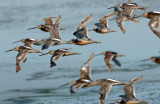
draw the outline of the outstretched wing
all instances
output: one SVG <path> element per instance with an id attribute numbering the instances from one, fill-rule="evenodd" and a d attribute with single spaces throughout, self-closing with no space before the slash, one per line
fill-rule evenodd
<path id="1" fill-rule="evenodd" d="M 106 18 L 102 17 L 103 18 L 100 18 L 99 22 L 105 26 L 107 29 L 108 27 L 108 20 L 107 22 Z"/>
<path id="2" fill-rule="evenodd" d="M 78 25 L 77 30 L 78 30 L 91 20 L 92 16 L 92 14 L 90 14 Z"/>
<path id="3" fill-rule="evenodd" d="M 148 24 L 148 25 L 154 34 L 157 35 L 158 38 L 160 38 L 160 31 L 159 31 L 155 28 L 158 28 L 159 24 L 159 19 L 158 18 L 154 19 L 156 18 L 152 18 Z"/>
<path id="4" fill-rule="evenodd" d="M 50 38 L 54 38 L 61 39 L 60 36 L 60 32 L 59 23 L 56 23 L 58 24 L 54 24 L 53 26 L 50 26 L 50 32 L 49 30 L 50 34 Z"/>
<path id="5" fill-rule="evenodd" d="M 58 17 L 47 17 L 43 19 L 45 21 L 45 25 L 53 25 L 53 19 L 56 19 Z"/>
<path id="6" fill-rule="evenodd" d="M 113 59 L 114 55 L 110 52 L 108 52 L 105 56 L 104 60 L 106 64 L 106 65 L 108 68 L 111 73 L 112 71 L 112 64 L 108 63 Z"/>
<path id="7" fill-rule="evenodd" d="M 56 53 L 51 57 L 50 62 L 50 67 L 56 66 L 56 62 L 55 64 L 54 60 L 58 60 L 63 54 Z"/>
<path id="8" fill-rule="evenodd" d="M 47 39 L 46 41 L 42 46 L 42 50 L 47 49 L 52 45 L 51 38 Z"/>
<path id="9" fill-rule="evenodd" d="M 94 53 L 92 53 L 88 59 L 83 65 L 80 69 L 79 71 L 80 73 L 80 79 L 86 79 L 91 80 L 91 75 L 90 66 L 86 65 L 94 58 Z"/>
<path id="10" fill-rule="evenodd" d="M 21 61 L 25 61 L 27 54 L 27 52 L 19 52 L 19 53 L 16 57 L 16 72 L 17 72 L 21 70 L 20 63 Z"/>
<path id="11" fill-rule="evenodd" d="M 116 16 L 116 21 L 118 26 L 121 30 L 124 34 L 125 33 L 125 29 L 123 27 L 123 22 L 125 17 L 123 16 L 118 16 L 117 18 Z"/>
<path id="12" fill-rule="evenodd" d="M 115 58 L 112 59 L 114 63 L 120 67 L 121 67 L 121 63 Z"/>
<path id="13" fill-rule="evenodd" d="M 99 104 L 104 104 L 105 100 L 107 97 L 110 90 L 112 86 L 113 85 L 108 85 L 110 84 L 103 86 L 100 87 L 99 92 Z"/>
<path id="14" fill-rule="evenodd" d="M 141 75 L 140 77 L 138 77 L 132 80 L 127 84 L 124 86 L 124 89 L 125 95 L 133 98 L 136 99 L 135 92 L 133 85 L 134 83 L 139 81 L 143 78 L 142 77 Z"/>
<path id="15" fill-rule="evenodd" d="M 77 37 L 77 39 L 89 40 L 88 39 L 88 38 L 84 33 L 85 29 L 83 28 L 80 29 L 73 33 L 73 35 Z"/>

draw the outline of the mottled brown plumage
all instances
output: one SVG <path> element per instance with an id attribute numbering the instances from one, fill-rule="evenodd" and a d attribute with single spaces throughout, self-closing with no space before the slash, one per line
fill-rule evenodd
<path id="1" fill-rule="evenodd" d="M 116 59 L 117 57 L 126 56 L 124 55 L 119 54 L 116 52 L 108 51 L 104 51 L 106 52 L 103 52 L 99 54 L 96 55 L 105 55 L 104 62 L 105 60 L 106 65 L 111 73 L 113 68 L 113 67 L 111 63 L 110 62 L 111 60 L 117 65 L 120 67 L 121 66 L 120 62 Z"/>
<path id="2" fill-rule="evenodd" d="M 92 86 L 99 85 L 101 86 L 99 90 L 99 104 L 104 104 L 105 100 L 107 97 L 109 92 L 112 87 L 113 86 L 120 85 L 124 85 L 125 83 L 117 81 L 118 80 L 110 79 L 98 79 L 95 81 L 91 81 L 93 82 L 87 83 L 89 84 L 88 87 Z"/>
<path id="3" fill-rule="evenodd" d="M 27 58 L 27 54 L 30 53 L 43 53 L 38 50 L 36 50 L 33 48 L 25 46 L 18 46 L 20 47 L 16 47 L 10 50 L 9 50 L 5 52 L 14 51 L 18 51 L 19 52 L 17 56 L 16 57 L 16 72 L 20 71 L 21 70 L 20 63 L 21 61 L 26 62 Z"/>
<path id="4" fill-rule="evenodd" d="M 49 54 L 53 55 L 52 56 L 50 60 L 50 68 L 54 67 L 55 65 L 56 67 L 56 63 L 54 61 L 59 59 L 59 58 L 63 56 L 76 55 L 81 54 L 79 53 L 71 52 L 67 49 L 65 49 L 61 48 L 63 49 L 51 50 L 47 53 L 39 55 L 41 56 Z"/>
<path id="5" fill-rule="evenodd" d="M 151 12 L 147 12 L 140 16 L 145 17 L 150 19 L 150 20 L 148 24 L 148 25 L 154 34 L 160 39 L 160 31 L 157 30 L 159 26 L 160 18 L 160 12 L 156 11 L 149 11 Z"/>
<path id="6" fill-rule="evenodd" d="M 26 39 L 22 39 L 18 41 L 12 43 L 22 42 L 26 45 L 23 46 L 27 46 L 30 47 L 34 44 L 35 46 L 37 42 L 38 44 L 38 40 L 27 38 Z"/>
<path id="7" fill-rule="evenodd" d="M 91 78 L 90 66 L 88 66 L 88 63 L 94 58 L 94 54 L 92 53 L 88 59 L 83 65 L 80 69 L 79 71 L 80 73 L 80 78 L 78 80 L 74 80 L 68 83 L 61 86 L 60 87 L 67 85 L 71 85 L 70 89 L 70 93 L 72 94 L 75 93 L 75 89 L 78 88 L 89 87 L 88 83 L 92 81 Z"/>
<path id="8" fill-rule="evenodd" d="M 120 95 L 121 98 L 122 96 L 122 100 L 118 100 L 117 103 L 122 104 L 143 104 L 148 102 L 136 99 L 135 92 L 133 85 L 134 83 L 139 82 L 142 78 L 142 76 L 140 76 L 136 78 L 125 84 L 124 83 L 124 88 L 123 89 L 125 93 L 125 95 Z"/>
<path id="9" fill-rule="evenodd" d="M 54 25 L 54 22 L 53 22 L 54 19 L 57 19 L 58 20 L 59 18 L 58 17 L 47 17 L 43 19 L 45 21 L 45 24 L 44 25 L 38 25 L 39 26 L 33 27 L 33 28 L 29 28 L 28 30 L 31 30 L 31 29 L 36 29 L 36 28 L 41 30 L 45 32 L 49 32 L 50 31 L 50 26 L 53 26 Z M 64 28 L 60 28 L 60 30 L 64 30 Z M 55 23 L 57 23 L 57 21 Z M 57 18 L 58 18 L 58 19 Z"/>

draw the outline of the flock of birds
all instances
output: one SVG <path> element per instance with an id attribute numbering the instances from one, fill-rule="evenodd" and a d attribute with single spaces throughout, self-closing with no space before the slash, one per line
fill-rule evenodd
<path id="1" fill-rule="evenodd" d="M 28 39 L 22 39 L 13 43 L 22 42 L 26 45 L 22 46 L 19 46 L 5 52 L 13 51 L 17 51 L 19 52 L 17 56 L 16 57 L 16 72 L 21 71 L 20 62 L 26 62 L 28 53 L 44 53 L 40 51 L 33 48 L 32 49 L 32 45 L 42 45 L 42 50 L 47 49 L 51 46 L 65 44 L 85 45 L 95 43 L 101 43 L 93 40 L 88 37 L 88 31 L 93 31 L 97 32 L 102 34 L 112 32 L 116 32 L 115 30 L 111 30 L 108 26 L 108 21 L 106 20 L 110 18 L 114 15 L 118 15 L 116 17 L 116 21 L 118 26 L 123 33 L 126 31 L 122 25 L 124 21 L 129 21 L 138 22 L 140 21 L 135 18 L 141 17 L 145 17 L 151 19 L 149 23 L 148 24 L 153 33 L 157 35 L 158 38 L 160 38 L 160 31 L 157 30 L 159 25 L 160 19 L 160 12 L 150 11 L 152 12 L 147 12 L 139 16 L 132 14 L 133 10 L 138 9 L 146 10 L 146 7 L 143 7 L 139 6 L 135 3 L 133 3 L 129 0 L 128 1 L 127 3 L 119 4 L 113 7 L 111 7 L 108 9 L 114 8 L 114 12 L 103 17 L 99 19 L 99 23 L 94 24 L 98 27 L 90 30 L 86 29 L 88 28 L 84 25 L 87 23 L 91 20 L 92 16 L 92 14 L 90 14 L 78 25 L 77 30 L 72 34 L 77 37 L 75 38 L 77 39 L 72 39 L 68 41 L 63 41 L 60 37 L 60 30 L 66 30 L 63 28 L 59 28 L 61 16 L 55 17 L 50 17 L 44 18 L 45 24 L 43 25 L 39 25 L 33 28 L 28 29 L 28 30 L 33 29 L 39 29 L 45 32 L 50 32 L 50 37 L 48 38 L 43 39 L 39 41 L 34 39 L 26 38 Z M 110 61 L 113 61 L 116 65 L 121 66 L 121 64 L 117 59 L 117 57 L 126 56 L 116 52 L 110 51 L 106 51 L 96 55 L 95 56 L 93 52 L 88 59 L 79 70 L 80 74 L 80 78 L 77 80 L 75 80 L 61 86 L 60 87 L 67 85 L 71 85 L 70 89 L 70 93 L 72 94 L 76 92 L 75 89 L 78 88 L 90 87 L 92 86 L 99 85 L 101 86 L 99 90 L 99 102 L 100 104 L 104 104 L 106 98 L 112 86 L 123 85 L 124 95 L 120 95 L 121 99 L 116 101 L 114 104 L 133 104 L 148 103 L 145 101 L 139 100 L 136 98 L 134 89 L 133 84 L 140 81 L 142 78 L 142 76 L 136 77 L 138 78 L 133 79 L 127 83 L 122 82 L 112 79 L 98 79 L 95 81 L 91 80 L 90 74 L 91 74 L 90 70 L 90 66 L 88 64 L 94 57 L 100 55 L 105 55 L 104 60 L 109 71 L 112 72 L 113 67 Z M 74 55 L 78 55 L 81 53 L 71 52 L 70 49 L 61 48 L 56 50 L 51 50 L 47 53 L 41 54 L 40 56 L 51 54 L 52 56 L 50 60 L 50 67 L 53 67 L 57 65 L 54 61 L 59 59 L 60 57 L 65 56 Z M 156 63 L 160 64 L 160 57 L 152 57 L 150 58 L 142 61 L 151 60 Z M 57 20 L 54 23 L 53 20 Z"/>

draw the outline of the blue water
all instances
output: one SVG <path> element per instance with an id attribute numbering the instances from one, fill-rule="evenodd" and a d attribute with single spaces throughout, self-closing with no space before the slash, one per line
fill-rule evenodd
<path id="1" fill-rule="evenodd" d="M 160 41 L 151 31 L 148 26 L 149 19 L 139 18 L 140 23 L 124 22 L 124 27 L 126 30 L 126 34 L 122 34 L 114 19 L 109 19 L 109 27 L 117 32 L 105 34 L 98 34 L 94 32 L 89 32 L 89 36 L 92 40 L 101 41 L 101 44 L 92 44 L 84 46 L 68 45 L 62 45 L 50 47 L 49 49 L 42 51 L 45 52 L 61 48 L 72 48 L 72 50 L 70 51 L 82 53 L 81 55 L 70 56 L 61 58 L 60 60 L 56 61 L 57 65 L 56 67 L 49 69 L 50 55 L 42 56 L 40 58 L 39 54 L 29 54 L 27 62 L 21 64 L 22 70 L 16 74 L 15 69 L 15 58 L 18 52 L 13 52 L 5 53 L 5 51 L 13 48 L 24 44 L 20 43 L 12 44 L 12 42 L 19 40 L 22 38 L 32 38 L 40 40 L 40 39 L 49 37 L 49 33 L 43 32 L 37 29 L 28 31 L 27 29 L 44 23 L 42 19 L 46 17 L 56 16 L 61 15 L 62 17 L 60 26 L 67 30 L 60 32 L 62 40 L 69 40 L 76 37 L 72 35 L 81 21 L 85 17 L 91 13 L 93 14 L 92 20 L 86 25 L 89 29 L 95 28 L 94 23 L 98 22 L 99 18 L 113 11 L 106 8 L 126 1 L 122 0 L 118 1 L 114 0 L 83 0 L 79 1 L 73 0 L 33 0 L 4 0 L 0 2 L 0 29 L 1 41 L 0 48 L 1 46 L 0 57 L 1 58 L 0 65 L 0 103 L 3 104 L 63 104 L 61 103 L 70 104 L 87 104 L 85 103 L 94 104 L 98 104 L 98 92 L 99 86 L 77 90 L 77 92 L 74 96 L 69 94 L 69 87 L 59 88 L 60 85 L 79 78 L 79 69 L 93 51 L 96 54 L 109 50 L 118 52 L 127 56 L 118 58 L 122 64 L 122 67 L 117 67 L 113 62 L 114 68 L 111 74 L 106 67 L 102 56 L 95 57 L 93 61 L 89 63 L 92 69 L 92 79 L 95 80 L 99 78 L 113 78 L 122 81 L 127 82 L 136 77 L 143 75 L 143 80 L 135 84 L 136 95 L 138 99 L 147 101 L 150 104 L 159 104 L 160 90 L 159 88 L 160 84 L 160 69 L 159 71 L 160 66 L 150 61 L 142 62 L 139 61 L 154 56 L 159 56 L 159 47 Z M 149 1 L 143 0 L 137 0 L 138 5 L 146 6 L 149 8 L 144 11 L 140 10 L 133 11 L 134 13 L 139 15 L 145 12 L 154 10 L 159 11 L 160 9 L 159 5 L 160 1 L 156 0 Z M 117 87 L 113 87 L 107 98 L 106 103 L 112 103 L 120 98 L 117 96 L 123 94 L 122 85 Z M 36 49 L 41 49 L 41 46 L 32 46 Z"/>

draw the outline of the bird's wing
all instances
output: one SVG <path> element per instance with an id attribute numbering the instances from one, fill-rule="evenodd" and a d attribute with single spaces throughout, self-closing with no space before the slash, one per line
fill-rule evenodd
<path id="1" fill-rule="evenodd" d="M 20 71 L 21 70 L 20 63 L 17 58 L 16 61 L 16 72 Z"/>
<path id="2" fill-rule="evenodd" d="M 112 17 L 113 15 L 117 14 L 117 11 L 119 10 L 114 10 L 115 12 L 108 14 L 102 18 L 107 18 L 107 19 Z M 115 8 L 119 9 L 116 7 L 115 7 Z"/>
<path id="3" fill-rule="evenodd" d="M 55 64 L 54 60 L 58 60 L 63 54 L 56 53 L 51 57 L 50 62 L 50 67 L 56 66 L 56 62 Z"/>
<path id="4" fill-rule="evenodd" d="M 96 27 L 97 25 L 98 30 L 101 30 L 107 28 L 103 25 L 105 24 L 99 23 L 95 23 Z"/>
<path id="5" fill-rule="evenodd" d="M 106 86 L 101 86 L 99 90 L 99 104 L 104 104 L 105 100 L 107 97 L 110 90 L 112 86 L 113 85 L 104 85 Z"/>
<path id="6" fill-rule="evenodd" d="M 140 81 L 141 79 L 142 81 L 143 76 L 139 76 L 139 77 L 132 79 L 129 83 L 130 85 L 134 85 L 133 84 Z"/>
<path id="7" fill-rule="evenodd" d="M 19 53 L 16 57 L 16 59 L 20 62 L 21 61 L 25 61 L 26 58 L 28 53 L 26 52 L 19 52 Z"/>
<path id="8" fill-rule="evenodd" d="M 118 26 L 121 30 L 124 34 L 125 33 L 125 29 L 123 27 L 123 22 L 125 17 L 123 16 L 118 16 L 117 18 L 116 16 L 116 21 Z"/>
<path id="9" fill-rule="evenodd" d="M 126 96 L 129 96 L 135 99 L 136 99 L 135 92 L 133 85 L 135 82 L 139 82 L 142 78 L 142 76 L 140 76 L 132 80 L 127 84 L 124 86 L 124 91 Z"/>
<path id="10" fill-rule="evenodd" d="M 49 30 L 50 34 L 50 38 L 54 38 L 61 39 L 60 36 L 60 32 L 59 23 L 56 23 L 58 24 L 54 24 L 53 26 L 50 26 L 50 32 Z"/>
<path id="11" fill-rule="evenodd" d="M 27 52 L 19 52 L 19 53 L 16 57 L 16 72 L 17 72 L 21 70 L 20 63 L 21 61 L 25 61 L 27 54 Z"/>
<path id="12" fill-rule="evenodd" d="M 47 40 L 42 46 L 42 50 L 47 49 L 52 45 L 51 39 L 50 38 L 48 39 Z"/>
<path id="13" fill-rule="evenodd" d="M 47 17 L 43 19 L 45 21 L 45 25 L 53 25 L 53 19 L 56 19 L 58 17 Z"/>
<path id="14" fill-rule="evenodd" d="M 157 30 L 153 28 L 151 28 L 152 32 L 159 38 L 160 38 L 160 31 Z"/>
<path id="15" fill-rule="evenodd" d="M 86 18 L 82 20 L 82 22 L 78 25 L 77 30 L 78 30 L 87 23 L 91 20 L 92 16 L 92 14 L 89 14 Z"/>
<path id="16" fill-rule="evenodd" d="M 102 17 L 103 18 L 100 18 L 99 22 L 105 26 L 107 29 L 108 27 L 108 20 L 107 22 L 106 18 Z"/>
<path id="17" fill-rule="evenodd" d="M 55 24 L 59 23 L 59 21 L 62 17 L 60 15 L 57 17 L 57 21 L 56 19 Z"/>
<path id="18" fill-rule="evenodd" d="M 120 61 L 115 58 L 113 58 L 112 61 L 117 65 L 120 67 L 121 67 L 121 65 Z"/>
<path id="19" fill-rule="evenodd" d="M 105 62 L 110 72 L 112 72 L 112 64 L 108 63 L 113 59 L 114 55 L 112 53 L 108 53 L 108 55 L 107 53 L 104 59 Z"/>
<path id="20" fill-rule="evenodd" d="M 86 65 L 94 58 L 94 53 L 92 53 L 88 59 L 83 65 L 80 69 L 79 71 L 80 73 L 80 79 L 86 79 L 91 80 L 91 75 L 90 66 Z"/>
<path id="21" fill-rule="evenodd" d="M 158 28 L 159 24 L 159 19 L 152 18 L 148 24 L 148 25 L 154 34 L 157 35 L 158 38 L 160 38 L 160 31 L 159 31 L 155 28 Z"/>
<path id="22" fill-rule="evenodd" d="M 127 3 L 128 4 L 132 3 L 131 2 L 131 0 L 128 0 Z"/>
<path id="23" fill-rule="evenodd" d="M 73 33 L 73 35 L 77 37 L 77 39 L 89 40 L 88 39 L 88 38 L 84 33 L 85 29 L 84 31 L 84 28 L 82 28 Z"/>
<path id="24" fill-rule="evenodd" d="M 82 33 L 86 36 L 86 38 L 89 40 L 91 40 L 88 35 L 88 30 L 86 26 L 83 26 L 84 30 L 84 31 L 79 32 Z"/>

